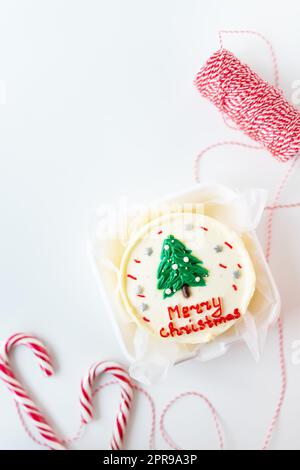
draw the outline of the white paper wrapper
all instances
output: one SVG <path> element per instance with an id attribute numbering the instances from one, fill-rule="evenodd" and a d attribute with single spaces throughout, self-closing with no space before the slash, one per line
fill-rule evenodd
<path id="1" fill-rule="evenodd" d="M 190 190 L 170 196 L 147 207 L 140 207 L 123 214 L 121 218 L 114 210 L 98 213 L 92 223 L 89 248 L 91 256 L 107 307 L 109 317 L 113 324 L 119 341 L 130 363 L 130 373 L 133 378 L 147 384 L 156 383 L 167 375 L 168 369 L 175 364 L 193 358 L 206 361 L 225 354 L 230 346 L 237 341 L 243 341 L 248 347 L 257 362 L 260 358 L 268 330 L 278 318 L 280 310 L 280 298 L 262 250 L 254 231 L 261 220 L 268 194 L 263 190 L 254 189 L 243 193 L 237 193 L 221 185 L 202 184 Z M 177 344 L 172 342 L 164 343 L 136 324 L 126 311 L 118 294 L 118 273 L 122 257 L 130 238 L 137 228 L 149 222 L 166 211 L 191 210 L 191 208 L 216 219 L 233 229 L 242 238 L 252 260 L 256 275 L 256 290 L 247 312 L 231 329 L 208 344 L 196 345 Z"/>

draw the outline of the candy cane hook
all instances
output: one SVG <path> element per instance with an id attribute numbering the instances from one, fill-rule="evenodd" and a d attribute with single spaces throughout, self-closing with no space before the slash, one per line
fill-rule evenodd
<path id="1" fill-rule="evenodd" d="M 116 419 L 110 446 L 111 450 L 121 450 L 124 445 L 124 438 L 131 409 L 133 394 L 133 385 L 127 372 L 120 364 L 113 362 L 106 361 L 104 362 L 99 362 L 92 366 L 87 374 L 83 379 L 81 383 L 80 402 L 82 423 L 86 424 L 93 419 L 93 406 L 92 401 L 93 389 L 96 379 L 104 374 L 108 373 L 118 380 L 121 388 L 121 401 L 119 410 Z"/>
<path id="2" fill-rule="evenodd" d="M 28 416 L 44 440 L 47 447 L 54 450 L 65 450 L 64 446 L 42 413 L 32 400 L 28 393 L 17 379 L 10 364 L 9 356 L 14 347 L 22 345 L 28 347 L 34 354 L 38 361 L 40 368 L 47 377 L 53 375 L 53 369 L 50 357 L 42 342 L 35 337 L 28 334 L 20 333 L 9 337 L 7 341 L 3 342 L 0 347 L 0 378 L 6 385 L 13 396 L 15 401 L 24 411 Z"/>

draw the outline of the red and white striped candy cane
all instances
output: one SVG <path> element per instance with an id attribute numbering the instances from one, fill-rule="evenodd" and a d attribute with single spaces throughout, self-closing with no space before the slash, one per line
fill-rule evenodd
<path id="1" fill-rule="evenodd" d="M 133 385 L 127 371 L 120 365 L 114 362 L 104 361 L 106 362 L 99 362 L 92 366 L 87 375 L 82 379 L 81 386 L 80 398 L 82 423 L 86 424 L 93 419 L 93 406 L 92 401 L 93 389 L 95 382 L 98 377 L 108 373 L 118 380 L 121 387 L 121 404 L 116 419 L 110 446 L 111 450 L 121 450 L 124 445 L 124 438 L 132 404 L 133 392 Z"/>
<path id="2" fill-rule="evenodd" d="M 17 379 L 10 364 L 9 356 L 12 350 L 17 346 L 23 345 L 31 349 L 34 354 L 37 358 L 41 369 L 46 376 L 50 376 L 54 373 L 50 357 L 44 345 L 35 337 L 28 334 L 20 333 L 12 336 L 2 343 L 0 349 L 0 379 L 5 383 L 9 390 L 13 395 L 15 401 L 24 411 L 28 416 L 43 439 L 47 447 L 54 450 L 65 450 L 64 446 L 42 413 L 32 400 L 28 393 Z"/>

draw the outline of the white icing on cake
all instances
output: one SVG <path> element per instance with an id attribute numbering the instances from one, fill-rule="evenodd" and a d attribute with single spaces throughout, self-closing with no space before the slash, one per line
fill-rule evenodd
<path id="1" fill-rule="evenodd" d="M 120 295 L 127 311 L 134 321 L 164 341 L 174 341 L 193 344 L 209 342 L 232 327 L 246 311 L 255 290 L 255 274 L 250 257 L 240 237 L 234 232 L 213 218 L 198 214 L 186 213 L 171 213 L 155 220 L 138 231 L 127 247 L 122 260 L 119 283 Z M 173 283 L 169 280 L 162 290 L 158 288 L 158 272 L 161 261 L 161 257 L 172 251 L 169 246 L 174 240 L 181 242 L 187 250 L 191 250 L 190 257 L 202 262 L 201 266 L 209 272 L 205 277 L 197 275 L 190 264 L 189 253 L 182 254 L 182 263 L 170 258 L 173 280 L 182 275 L 184 269 L 190 270 L 193 276 L 193 286 L 187 288 L 190 297 L 180 289 L 174 292 Z"/>

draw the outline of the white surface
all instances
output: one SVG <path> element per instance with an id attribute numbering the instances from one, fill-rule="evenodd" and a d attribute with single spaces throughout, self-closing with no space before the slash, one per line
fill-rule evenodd
<path id="1" fill-rule="evenodd" d="M 298 0 L 277 2 L 253 0 L 247 7 L 239 1 L 181 1 L 177 0 L 61 1 L 1 0 L 0 5 L 0 68 L 1 90 L 0 121 L 0 211 L 1 215 L 0 274 L 1 339 L 17 331 L 31 331 L 46 340 L 54 354 L 58 368 L 56 376 L 48 380 L 41 376 L 30 353 L 19 350 L 14 357 L 27 383 L 52 416 L 63 434 L 71 434 L 79 422 L 78 392 L 81 375 L 97 359 L 122 359 L 122 355 L 105 315 L 97 284 L 86 254 L 87 225 L 92 210 L 102 203 L 117 202 L 121 195 L 133 201 L 147 201 L 192 184 L 192 168 L 194 155 L 207 145 L 223 139 L 243 138 L 227 128 L 214 108 L 199 97 L 192 84 L 195 73 L 206 58 L 218 47 L 217 29 L 251 28 L 264 33 L 273 43 L 278 54 L 282 86 L 289 97 L 300 74 L 298 55 L 300 40 Z M 223 358 L 204 364 L 192 362 L 180 365 L 173 369 L 166 384 L 150 388 L 159 410 L 175 393 L 196 389 L 208 395 L 220 413 L 226 431 L 228 448 L 259 448 L 274 412 L 279 392 L 278 344 L 275 330 L 270 333 L 264 357 L 260 364 L 255 364 L 246 348 L 236 346 Z M 299 297 L 299 213 L 296 208 L 276 213 L 272 268 L 282 293 L 286 352 L 289 379 L 286 403 L 271 446 L 276 449 L 299 448 L 300 368 L 292 365 L 292 342 L 300 338 Z M 263 152 L 253 152 L 242 149 L 226 148 L 213 151 L 202 164 L 203 177 L 241 188 L 259 186 L 274 188 L 285 168 Z M 204 404 L 189 399 L 170 414 L 168 423 L 183 447 L 215 448 L 215 434 Z M 27 437 L 19 424 L 12 401 L 5 387 L 1 384 L 0 405 L 0 445 L 1 449 L 38 448 Z M 90 428 L 80 444 L 80 448 L 106 448 L 110 430 L 118 393 L 104 391 L 97 415 L 99 419 Z M 268 79 L 273 79 L 268 51 L 257 38 L 228 37 L 225 44 Z M 147 447 L 148 410 L 143 398 L 138 397 L 127 448 Z M 285 201 L 297 200 L 299 168 L 284 196 Z M 158 435 L 158 449 L 165 446 Z M 261 240 L 265 234 L 261 225 Z"/>

